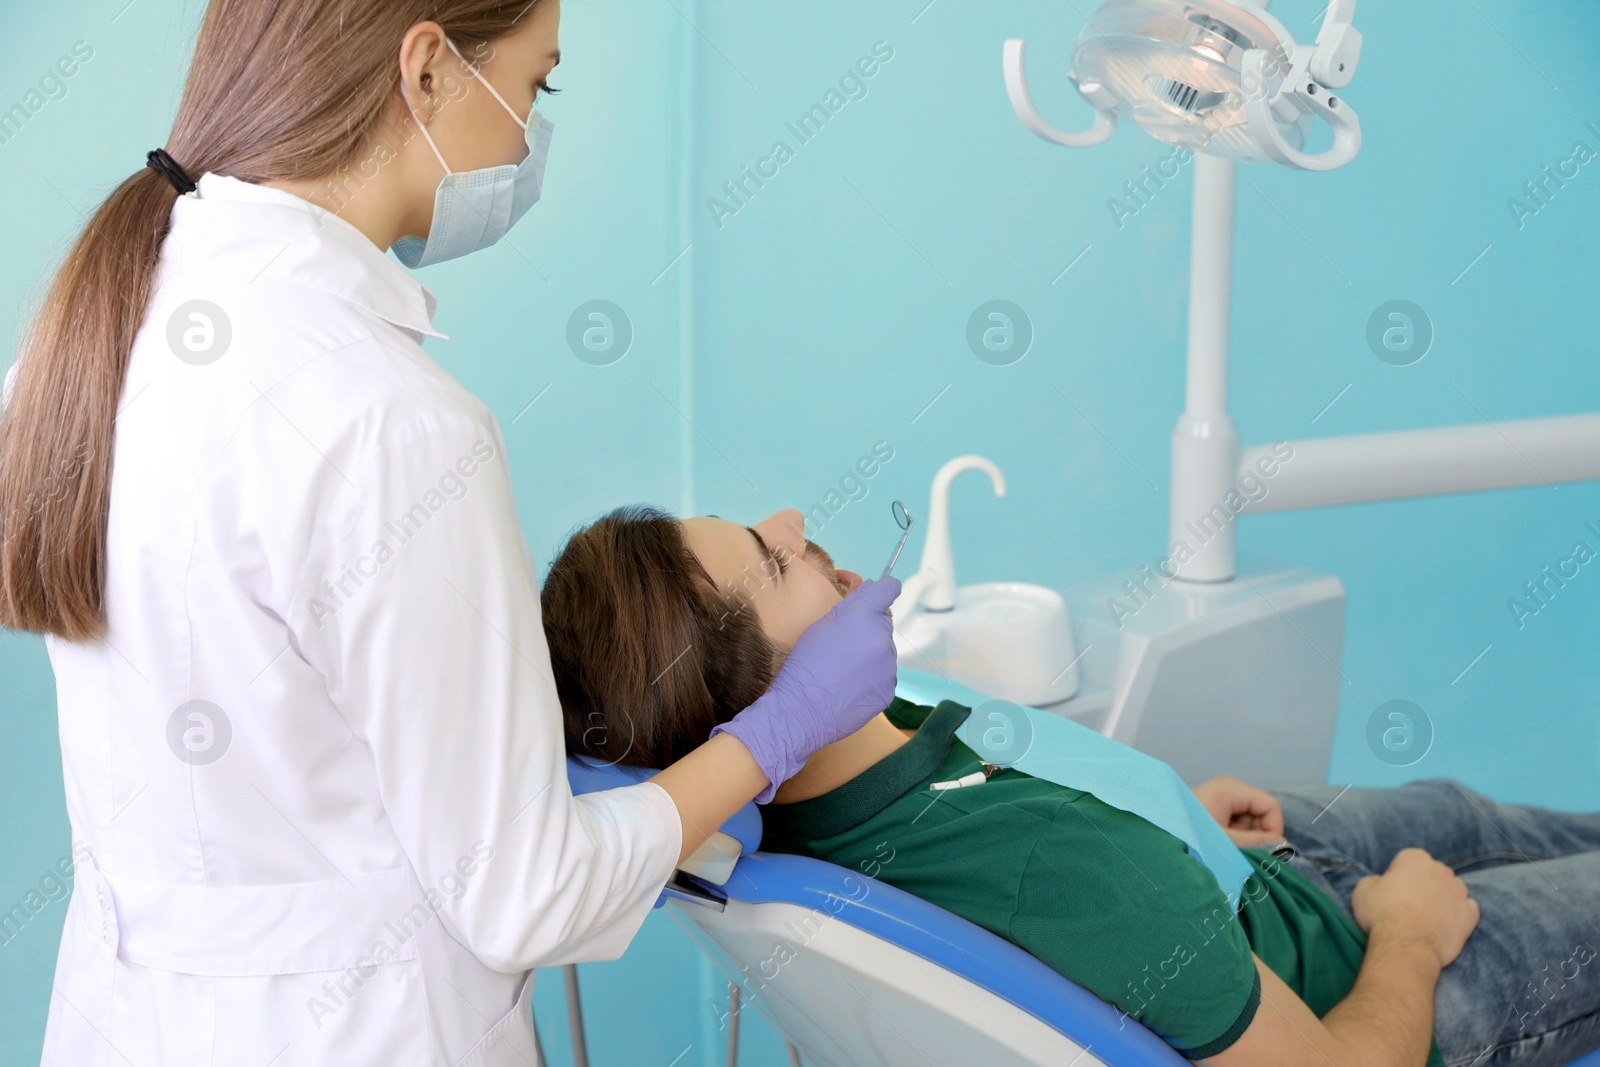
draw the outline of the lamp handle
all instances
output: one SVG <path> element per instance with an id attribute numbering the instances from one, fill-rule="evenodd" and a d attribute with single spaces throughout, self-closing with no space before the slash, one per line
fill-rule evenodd
<path id="1" fill-rule="evenodd" d="M 1363 35 L 1352 25 L 1355 0 L 1334 0 L 1328 7 L 1309 65 L 1311 75 L 1323 86 L 1333 89 L 1343 89 L 1351 82 L 1359 61 Z"/>
<path id="2" fill-rule="evenodd" d="M 1345 165 L 1355 157 L 1361 145 L 1359 118 L 1346 102 L 1329 93 L 1296 64 L 1279 90 L 1303 114 L 1315 115 L 1327 123 L 1333 134 L 1333 144 L 1325 151 L 1312 156 L 1292 146 L 1284 138 L 1279 120 L 1274 116 L 1265 71 L 1267 51 L 1253 48 L 1241 60 L 1241 80 L 1244 85 L 1256 85 L 1256 89 L 1245 94 L 1245 108 L 1249 124 L 1264 151 L 1275 161 L 1309 171 L 1329 171 Z"/>
<path id="3" fill-rule="evenodd" d="M 1075 133 L 1068 133 L 1057 129 L 1044 119 L 1035 106 L 1027 85 L 1025 69 L 1025 41 L 1021 39 L 1007 39 L 1003 47 L 1003 68 L 1007 92 L 1014 110 L 1025 126 L 1032 132 L 1043 139 L 1070 147 L 1089 147 L 1102 143 L 1115 131 L 1117 114 L 1096 107 L 1094 124 L 1090 129 Z"/>

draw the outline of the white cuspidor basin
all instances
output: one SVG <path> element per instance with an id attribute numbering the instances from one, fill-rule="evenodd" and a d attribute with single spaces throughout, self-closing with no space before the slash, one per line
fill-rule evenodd
<path id="1" fill-rule="evenodd" d="M 898 660 L 905 666 L 936 673 L 1000 699 L 1033 706 L 1052 704 L 1074 696 L 1080 683 L 1069 615 L 1064 598 L 1053 589 L 1029 583 L 1002 581 L 966 585 L 956 588 L 953 609 L 944 612 L 914 611 L 909 618 L 897 621 Z"/>

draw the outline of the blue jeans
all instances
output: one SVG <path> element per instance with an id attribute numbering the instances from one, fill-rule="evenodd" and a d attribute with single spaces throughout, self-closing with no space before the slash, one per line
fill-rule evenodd
<path id="1" fill-rule="evenodd" d="M 1450 779 L 1427 779 L 1392 788 L 1302 787 L 1271 791 L 1282 803 L 1286 839 L 1296 852 L 1287 861 L 1350 913 L 1351 892 L 1361 877 L 1383 873 L 1401 848 L 1418 846 L 1455 870 L 1481 908 L 1480 921 L 1458 958 L 1442 971 L 1435 996 L 1435 1036 L 1447 1067 L 1560 1067 L 1600 1045 L 1600 815 L 1501 804 Z"/>

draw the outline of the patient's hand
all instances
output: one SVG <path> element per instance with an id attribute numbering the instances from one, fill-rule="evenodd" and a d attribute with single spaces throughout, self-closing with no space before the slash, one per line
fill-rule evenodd
<path id="1" fill-rule="evenodd" d="M 1284 828 L 1281 807 L 1277 799 L 1265 791 L 1232 777 L 1218 777 L 1195 787 L 1194 792 L 1201 803 L 1235 843 L 1241 847 L 1256 847 L 1282 841 Z"/>
<path id="2" fill-rule="evenodd" d="M 1454 961 L 1478 923 L 1480 915 L 1478 903 L 1469 896 L 1467 887 L 1450 867 L 1438 861 L 1421 848 L 1406 848 L 1396 853 L 1384 875 L 1369 875 L 1356 882 L 1351 901 L 1353 915 L 1361 929 L 1370 935 L 1375 928 L 1386 925 L 1399 934 L 1423 940 L 1437 955 L 1441 969 Z"/>

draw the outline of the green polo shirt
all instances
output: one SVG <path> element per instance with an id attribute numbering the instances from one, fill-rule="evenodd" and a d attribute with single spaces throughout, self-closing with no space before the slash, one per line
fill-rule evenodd
<path id="1" fill-rule="evenodd" d="M 1105 804 L 1092 795 L 1012 770 L 1002 770 L 980 785 L 933 792 L 927 785 L 981 770 L 979 756 L 953 735 L 971 709 L 949 700 L 931 708 L 897 698 L 885 713 L 896 726 L 918 729 L 915 737 L 855 778 L 814 799 L 765 807 L 763 850 L 808 855 L 867 873 L 1004 937 L 1148 1027 L 1190 1060 L 1215 1055 L 1233 1044 L 1253 1020 L 1261 996 L 1252 951 L 1296 992 L 1320 1018 L 1348 994 L 1359 970 L 1366 937 L 1339 905 L 1288 865 L 1259 849 L 1242 850 L 1257 872 L 1245 884 L 1237 917 L 1208 867 L 1190 858 L 1184 842 L 1141 818 Z M 1435 1043 L 1427 1067 L 1444 1067 Z"/>

